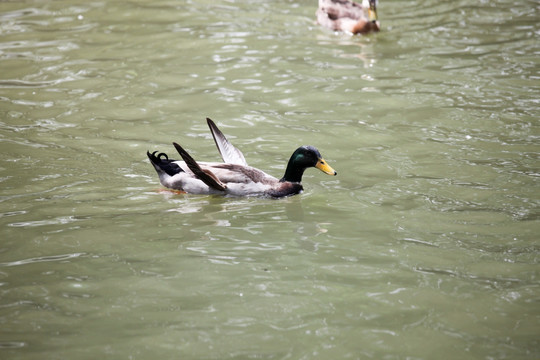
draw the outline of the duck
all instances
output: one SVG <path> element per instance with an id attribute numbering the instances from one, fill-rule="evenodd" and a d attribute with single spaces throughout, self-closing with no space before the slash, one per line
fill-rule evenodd
<path id="1" fill-rule="evenodd" d="M 316 13 L 317 19 L 317 23 L 334 31 L 342 31 L 354 34 L 366 34 L 372 32 L 378 32 L 380 29 L 380 23 L 377 17 L 377 0 L 363 0 L 361 4 L 348 0 L 319 0 L 319 6 Z"/>
<path id="2" fill-rule="evenodd" d="M 276 198 L 288 197 L 303 192 L 302 177 L 307 168 L 314 167 L 326 174 L 336 176 L 337 172 L 324 160 L 317 148 L 310 145 L 301 146 L 294 151 L 289 160 L 283 177 L 279 179 L 248 165 L 242 152 L 231 144 L 211 119 L 207 118 L 207 122 L 223 162 L 203 162 L 194 160 L 188 152 L 176 142 L 172 144 L 183 160 L 171 160 L 166 153 L 155 151 L 147 151 L 147 156 L 157 173 L 161 184 L 167 188 L 191 194 L 246 196 L 258 196 Z"/>

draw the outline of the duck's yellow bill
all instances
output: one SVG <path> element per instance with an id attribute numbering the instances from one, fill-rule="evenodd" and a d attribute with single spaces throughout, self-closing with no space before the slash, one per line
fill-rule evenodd
<path id="1" fill-rule="evenodd" d="M 323 172 L 329 175 L 337 175 L 337 172 L 330 166 L 326 163 L 324 159 L 320 158 L 319 157 L 317 164 L 314 166 Z"/>
<path id="2" fill-rule="evenodd" d="M 369 20 L 370 22 L 374 22 L 378 20 L 376 9 L 374 7 L 370 6 L 370 8 L 368 10 Z"/>

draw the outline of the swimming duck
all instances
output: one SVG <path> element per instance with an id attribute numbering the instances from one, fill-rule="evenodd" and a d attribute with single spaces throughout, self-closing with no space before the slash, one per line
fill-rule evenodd
<path id="1" fill-rule="evenodd" d="M 377 20 L 377 14 L 376 9 L 378 0 L 363 0 L 361 5 L 355 2 L 348 0 L 319 0 L 319 7 L 316 13 L 318 25 L 319 24 L 335 31 L 345 31 L 353 34 L 362 33 L 376 32 L 380 30 L 380 24 Z"/>
<path id="2" fill-rule="evenodd" d="M 310 167 L 315 167 L 330 175 L 337 175 L 336 171 L 329 166 L 315 147 L 311 146 L 302 146 L 295 150 L 290 159 L 286 168 L 284 176 L 280 179 L 276 178 L 248 165 L 241 151 L 232 145 L 211 119 L 207 118 L 207 122 L 224 163 L 210 162 L 197 162 L 179 145 L 173 142 L 174 146 L 184 161 L 170 160 L 167 154 L 156 151 L 151 153 L 147 151 L 147 155 L 159 176 L 160 182 L 165 187 L 194 194 L 216 194 L 242 196 L 265 196 L 278 198 L 298 194 L 303 190 L 301 182 L 304 171 Z"/>

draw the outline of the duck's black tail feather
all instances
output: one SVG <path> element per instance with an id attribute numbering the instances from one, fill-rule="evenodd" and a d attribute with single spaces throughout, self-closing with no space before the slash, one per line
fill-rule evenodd
<path id="1" fill-rule="evenodd" d="M 198 178 L 202 181 L 208 186 L 217 190 L 224 191 L 227 187 L 209 170 L 203 170 L 195 160 L 178 144 L 173 142 L 173 144 L 189 168 L 195 175 Z"/>
<path id="2" fill-rule="evenodd" d="M 183 171 L 175 162 L 177 160 L 170 160 L 165 153 L 158 153 L 158 150 L 151 153 L 147 150 L 147 155 L 152 164 L 158 173 L 160 172 L 164 172 L 170 176 L 173 176 Z"/>

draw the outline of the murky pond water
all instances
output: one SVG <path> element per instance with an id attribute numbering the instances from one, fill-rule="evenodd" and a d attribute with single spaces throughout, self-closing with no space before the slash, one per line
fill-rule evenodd
<path id="1" fill-rule="evenodd" d="M 0 3 L 0 182 L 0 358 L 7 359 L 81 358 L 294 359 L 531 359 L 540 357 L 539 179 L 540 19 L 538 2 L 450 1 L 381 1 L 379 12 L 383 30 L 380 34 L 353 37 L 321 29 L 314 24 L 316 1 L 195 1 L 138 1 L 124 2 L 24 1 Z M 293 150 L 300 145 L 313 144 L 339 173 L 333 178 L 311 169 L 305 173 L 303 195 L 278 200 L 176 194 L 162 189 L 145 153 L 156 149 L 176 156 L 171 141 L 179 142 L 198 160 L 220 159 L 204 119 L 213 118 L 252 165 L 280 177 Z"/>

